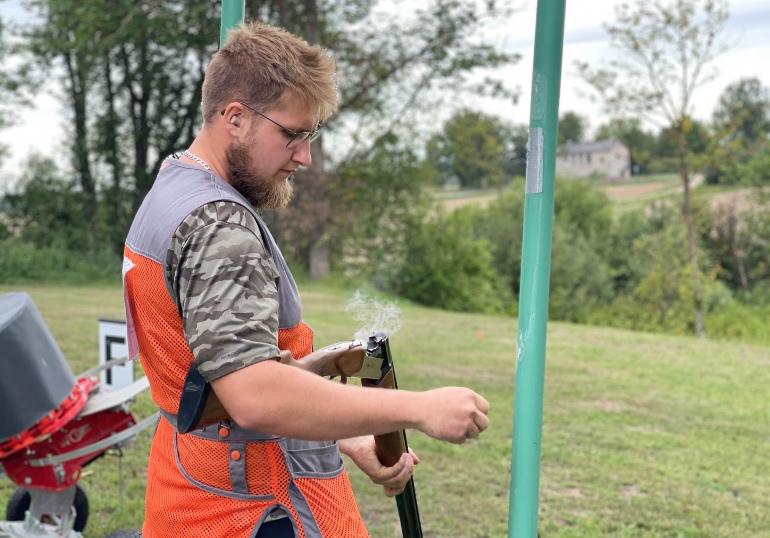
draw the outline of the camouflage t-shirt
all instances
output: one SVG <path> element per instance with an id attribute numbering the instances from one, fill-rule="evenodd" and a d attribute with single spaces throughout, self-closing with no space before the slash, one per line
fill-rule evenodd
<path id="1" fill-rule="evenodd" d="M 221 201 L 207 204 L 190 213 L 179 226 L 173 235 L 166 258 L 166 277 L 171 284 L 176 304 L 182 320 L 186 339 L 195 357 L 194 363 L 208 382 L 260 361 L 279 357 L 278 342 L 278 293 L 276 285 L 278 270 L 264 244 L 255 218 L 245 207 L 234 203 Z"/>

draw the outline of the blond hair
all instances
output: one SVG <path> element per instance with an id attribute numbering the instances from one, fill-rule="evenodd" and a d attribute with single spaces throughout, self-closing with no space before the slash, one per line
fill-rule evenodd
<path id="1" fill-rule="evenodd" d="M 231 102 L 242 101 L 259 110 L 268 110 L 281 105 L 282 98 L 289 92 L 301 100 L 324 121 L 337 109 L 337 91 L 335 63 L 326 50 L 320 46 L 312 45 L 283 29 L 259 23 L 243 24 L 230 31 L 225 45 L 214 55 L 206 70 L 202 96 L 202 112 L 205 123 L 211 123 L 224 107 Z"/>

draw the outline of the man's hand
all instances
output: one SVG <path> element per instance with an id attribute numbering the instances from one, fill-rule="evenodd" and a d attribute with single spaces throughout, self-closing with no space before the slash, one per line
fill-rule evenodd
<path id="1" fill-rule="evenodd" d="M 487 400 L 472 390 L 460 387 L 445 387 L 424 392 L 419 394 L 423 401 L 420 409 L 422 417 L 417 428 L 433 438 L 457 444 L 461 444 L 470 438 L 476 438 L 488 427 L 490 422 L 487 414 L 489 410 L 489 404 Z"/>
<path id="2" fill-rule="evenodd" d="M 419 464 L 419 459 L 415 453 L 410 450 L 402 455 L 396 464 L 391 467 L 386 467 L 381 464 L 376 456 L 374 438 L 373 436 L 364 436 L 339 441 L 340 450 L 349 457 L 375 483 L 383 486 L 386 496 L 391 497 L 403 492 L 413 472 L 414 465 Z"/>

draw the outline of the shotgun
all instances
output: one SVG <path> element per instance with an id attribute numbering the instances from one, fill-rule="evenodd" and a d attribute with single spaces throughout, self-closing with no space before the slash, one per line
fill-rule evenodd
<path id="1" fill-rule="evenodd" d="M 362 385 L 368 387 L 375 387 L 387 389 L 397 389 L 397 382 L 390 352 L 388 336 L 383 333 L 375 333 L 370 336 L 367 342 L 367 356 L 382 358 L 382 377 L 376 381 L 369 378 L 362 378 Z M 410 477 L 404 491 L 396 496 L 396 500 L 402 531 L 403 538 L 423 538 L 413 478 Z M 390 433 L 375 436 L 376 453 L 379 460 L 384 466 L 392 466 L 397 462 L 403 453 L 409 451 L 404 430 Z"/>
<path id="2" fill-rule="evenodd" d="M 379 331 L 369 336 L 367 342 L 356 340 L 341 342 L 320 349 L 296 361 L 288 351 L 282 351 L 280 361 L 285 364 L 301 368 L 321 376 L 341 377 L 344 382 L 349 377 L 361 378 L 363 387 L 398 389 L 389 346 L 388 335 Z M 180 401 L 176 427 L 180 433 L 186 433 L 230 419 L 226 410 L 196 367 L 191 365 L 188 371 Z M 403 538 L 422 538 L 422 534 L 413 479 L 411 476 L 404 491 L 396 497 Z M 404 430 L 375 436 L 375 446 L 377 457 L 382 464 L 389 467 L 395 464 L 408 449 Z"/>

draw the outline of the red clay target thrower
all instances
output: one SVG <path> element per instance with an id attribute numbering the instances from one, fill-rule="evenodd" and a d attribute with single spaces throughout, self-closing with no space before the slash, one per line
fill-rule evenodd
<path id="1" fill-rule="evenodd" d="M 0 538 L 80 538 L 88 517 L 88 499 L 78 482 L 83 467 L 103 455 L 108 449 L 120 446 L 157 421 L 157 414 L 138 422 L 128 408 L 129 402 L 149 385 L 145 377 L 122 389 L 111 392 L 100 390 L 97 373 L 120 362 L 112 361 L 75 377 L 31 299 L 27 293 L 0 294 L 0 462 L 5 473 L 18 486 L 7 505 L 6 521 L 0 521 Z"/>

